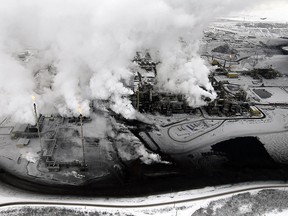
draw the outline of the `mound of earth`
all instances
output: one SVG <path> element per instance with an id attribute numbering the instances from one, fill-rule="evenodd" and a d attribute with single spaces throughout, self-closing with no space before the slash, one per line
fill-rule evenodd
<path id="1" fill-rule="evenodd" d="M 216 52 L 226 54 L 237 54 L 237 50 L 231 48 L 228 44 L 223 44 L 225 45 L 221 45 L 213 49 L 212 52 Z"/>

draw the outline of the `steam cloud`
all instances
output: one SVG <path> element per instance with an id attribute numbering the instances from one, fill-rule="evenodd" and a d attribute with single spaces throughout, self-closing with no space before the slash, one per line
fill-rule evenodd
<path id="1" fill-rule="evenodd" d="M 209 70 L 197 53 L 199 44 L 203 29 L 209 21 L 233 8 L 239 9 L 248 4 L 248 0 L 201 1 L 191 0 L 89 0 L 84 1 L 68 0 L 12 0 L 6 1 L 2 0 L 0 10 L 0 102 L 0 116 L 11 115 L 18 121 L 27 122 L 33 121 L 31 95 L 36 95 L 38 106 L 42 113 L 50 113 L 57 112 L 63 115 L 78 115 L 77 110 L 80 105 L 84 114 L 89 116 L 89 101 L 92 99 L 111 100 L 111 109 L 127 118 L 135 118 L 135 111 L 126 96 L 133 92 L 127 87 L 132 74 L 128 68 L 137 50 L 149 49 L 153 55 L 157 55 L 161 63 L 158 69 L 158 83 L 160 88 L 176 93 L 185 94 L 190 104 L 196 106 L 203 105 L 202 95 L 213 99 L 215 95 L 208 79 Z M 15 54 L 28 48 L 35 49 L 34 55 L 28 63 L 24 64 L 15 57 Z"/>

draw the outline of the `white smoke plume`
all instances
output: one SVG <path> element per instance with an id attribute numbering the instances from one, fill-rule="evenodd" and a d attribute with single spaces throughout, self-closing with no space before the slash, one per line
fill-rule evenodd
<path id="1" fill-rule="evenodd" d="M 137 50 L 148 49 L 159 53 L 160 62 L 158 81 L 160 87 L 173 92 L 185 94 L 190 104 L 195 106 L 203 104 L 202 96 L 214 98 L 215 96 L 207 77 L 209 70 L 198 55 L 198 42 L 207 23 L 216 17 L 252 4 L 247 0 L 202 1 L 190 0 L 73 0 L 0 0 L 0 102 L 0 115 L 11 115 L 18 121 L 33 122 L 31 95 L 36 95 L 39 110 L 44 113 L 57 112 L 63 115 L 78 115 L 79 106 L 83 110 L 83 114 L 89 115 L 89 101 L 92 99 L 111 100 L 111 109 L 127 118 L 135 117 L 135 111 L 126 96 L 133 92 L 126 87 L 131 75 L 128 67 Z M 23 64 L 13 54 L 26 49 L 28 46 L 38 51 L 28 64 Z M 55 70 L 48 66 L 55 65 Z"/>

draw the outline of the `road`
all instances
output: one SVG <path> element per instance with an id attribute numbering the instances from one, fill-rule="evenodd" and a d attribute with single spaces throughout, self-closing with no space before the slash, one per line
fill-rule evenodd
<path id="1" fill-rule="evenodd" d="M 270 189 L 280 189 L 284 190 L 287 189 L 288 185 L 287 183 L 274 183 L 276 184 L 271 184 L 249 185 L 235 185 L 230 188 L 226 187 L 225 188 L 219 187 L 219 191 L 216 189 L 210 191 L 202 192 L 198 190 L 198 194 L 196 193 L 193 194 L 193 189 L 191 192 L 191 198 L 187 197 L 183 198 L 179 197 L 174 193 L 170 194 L 166 194 L 166 202 L 165 199 L 165 195 L 157 196 L 154 201 L 153 198 L 146 199 L 144 203 L 134 202 L 136 200 L 141 198 L 126 198 L 124 202 L 121 198 L 120 201 L 107 199 L 109 200 L 104 201 L 94 201 L 90 199 L 90 201 L 84 200 L 80 198 L 81 201 L 72 201 L 66 200 L 64 201 L 56 198 L 50 202 L 48 199 L 44 201 L 38 201 L 34 199 L 33 201 L 25 201 L 5 202 L 5 199 L 1 198 L 1 202 L 0 207 L 22 206 L 26 205 L 51 206 L 60 206 L 87 207 L 108 208 L 121 209 L 119 208 L 130 209 L 150 208 L 155 207 L 163 207 L 168 205 L 183 204 L 190 204 L 197 201 L 205 200 L 213 198 L 221 198 L 224 196 L 236 194 L 240 193 L 251 192 L 259 190 Z M 167 201 L 167 197 L 171 197 L 169 201 Z M 162 196 L 163 200 L 160 200 Z M 15 197 L 16 201 L 18 199 Z"/>

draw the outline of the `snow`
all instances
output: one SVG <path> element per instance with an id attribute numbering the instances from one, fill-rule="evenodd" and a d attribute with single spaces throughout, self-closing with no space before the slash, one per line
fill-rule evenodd
<path id="1" fill-rule="evenodd" d="M 211 126 L 201 131 L 196 137 L 193 133 L 183 138 L 178 136 L 175 140 L 176 132 L 179 134 L 176 129 L 184 125 L 189 124 L 194 120 L 192 116 L 187 116 L 186 120 L 167 127 L 158 127 L 159 131 L 155 131 L 147 132 L 160 148 L 162 152 L 169 154 L 173 156 L 185 157 L 191 153 L 193 153 L 200 151 L 209 150 L 213 144 L 236 137 L 253 136 L 258 136 L 277 133 L 277 134 L 286 133 L 288 129 L 286 128 L 288 121 L 287 110 L 285 109 L 276 108 L 273 110 L 262 110 L 266 114 L 266 119 L 257 119 L 253 118 L 249 119 L 227 119 L 222 124 L 218 124 L 217 127 Z M 146 133 L 139 134 L 147 141 L 149 145 L 154 146 L 153 142 L 150 139 Z M 261 111 L 262 107 L 258 106 Z M 158 136 L 160 132 L 161 136 Z"/>
<path id="2" fill-rule="evenodd" d="M 254 92 L 259 98 L 259 99 L 265 103 L 287 103 L 288 99 L 288 92 L 283 89 L 279 87 L 269 87 L 259 88 L 255 87 L 257 88 L 253 88 L 253 90 L 256 89 L 264 89 L 270 93 L 271 95 L 272 93 L 271 97 L 265 99 L 258 96 L 256 92 Z"/>
<path id="3" fill-rule="evenodd" d="M 277 161 L 288 163 L 287 155 L 288 123 L 287 109 L 275 108 L 268 109 L 259 105 L 267 117 L 263 119 L 238 119 L 226 120 L 224 124 L 218 119 L 213 120 L 215 124 L 205 124 L 211 130 L 205 131 L 205 128 L 200 128 L 196 135 L 192 130 L 188 135 L 189 124 L 197 121 L 202 122 L 204 117 L 197 115 L 177 115 L 177 117 L 157 117 L 147 115 L 149 121 L 156 122 L 160 131 L 155 131 L 148 133 L 161 148 L 164 153 L 186 155 L 209 148 L 213 144 L 237 136 L 244 136 L 255 135 L 259 137 L 272 157 Z M 116 214 L 127 215 L 131 214 L 142 215 L 190 215 L 201 207 L 206 207 L 211 201 L 230 197 L 245 189 L 251 189 L 249 193 L 256 193 L 261 189 L 252 189 L 256 186 L 275 188 L 280 186 L 276 183 L 249 183 L 234 185 L 226 185 L 219 187 L 207 187 L 202 189 L 185 191 L 173 193 L 133 198 L 93 198 L 44 195 L 27 192 L 0 183 L 0 204 L 12 202 L 34 202 L 39 201 L 48 202 L 64 202 L 69 209 L 72 202 L 87 205 L 115 205 L 119 207 L 96 207 L 100 211 L 106 211 Z M 40 175 L 37 170 L 35 164 L 39 158 L 38 153 L 40 149 L 38 140 L 32 140 L 27 147 L 20 149 L 16 148 L 15 142 L 5 141 L 5 134 L 10 133 L 11 125 L 5 118 L 0 118 L 0 135 L 1 147 L 7 150 L 0 153 L 0 162 L 2 166 L 19 174 L 23 170 L 29 175 L 36 177 Z M 252 47 L 250 51 L 241 51 L 241 55 L 253 53 L 255 58 L 257 51 L 254 46 L 261 40 L 268 44 L 267 39 L 287 35 L 288 29 L 280 29 L 277 34 L 268 29 L 236 27 L 235 23 L 228 26 L 220 22 L 209 30 L 220 35 L 220 32 L 237 33 L 245 45 Z M 264 87 L 273 95 L 269 99 L 260 99 L 266 103 L 287 103 L 288 99 L 287 88 L 287 77 L 274 80 L 264 80 L 265 86 L 270 85 L 284 86 L 284 88 L 276 87 Z M 99 116 L 94 116 L 98 124 L 88 123 L 84 125 L 84 135 L 104 139 L 113 132 L 105 117 Z M 267 67 L 271 65 L 284 74 L 288 74 L 288 56 L 277 55 L 271 56 L 257 54 L 257 67 Z M 150 152 L 142 145 L 136 145 L 135 150 L 137 154 L 145 163 L 162 162 L 160 156 Z M 103 148 L 93 156 L 96 158 L 103 154 L 108 160 L 112 160 L 112 155 L 111 143 L 101 140 L 99 145 Z M 252 78 L 242 76 L 241 79 L 232 79 L 235 83 L 253 86 Z M 157 150 L 157 147 L 145 133 L 139 134 L 149 143 L 152 149 Z M 85 177 L 73 170 L 64 174 L 80 179 Z M 251 206 L 247 204 L 239 207 L 243 214 L 249 211 Z M 288 211 L 279 212 L 275 211 L 266 215 L 287 215 Z M 235 67 L 249 67 L 250 61 Z M 122 156 L 128 158 L 129 154 L 122 149 Z M 249 36 L 261 37 L 260 39 L 248 40 Z M 90 211 L 96 208 L 85 206 L 85 210 Z M 179 128 L 185 129 L 185 133 L 182 137 Z M 129 205 L 134 208 L 121 208 L 125 205 Z M 242 43 L 234 44 L 241 49 Z M 283 184 L 281 190 L 285 190 L 287 185 Z M 145 206 L 150 204 L 160 206 L 149 207 Z M 220 208 L 220 204 L 214 206 L 215 209 Z M 74 204 L 75 208 L 83 208 Z M 234 39 L 228 36 L 224 39 Z M 218 79 L 228 79 L 223 76 Z M 129 140 L 129 135 L 123 137 Z M 52 173 L 49 178 L 54 178 Z M 219 194 L 216 198 L 212 196 Z"/>
<path id="4" fill-rule="evenodd" d="M 277 70 L 278 71 L 283 74 L 288 74 L 288 55 L 275 55 L 268 58 L 261 62 L 261 60 L 258 64 L 257 67 L 261 67 L 266 68 L 272 65 L 273 69 Z"/>
<path id="5" fill-rule="evenodd" d="M 284 164 L 288 164 L 288 157 L 287 159 L 288 151 L 287 145 L 288 141 L 288 132 L 283 133 L 267 134 L 266 135 L 257 136 L 261 139 L 260 140 L 264 145 L 265 148 L 271 157 L 276 161 Z"/>
<path id="6" fill-rule="evenodd" d="M 85 209 L 86 211 L 95 210 L 102 212 L 119 213 L 122 215 L 158 215 L 162 216 L 171 215 L 183 215 L 190 215 L 200 208 L 206 207 L 210 202 L 221 199 L 227 199 L 236 194 L 249 192 L 256 193 L 262 190 L 261 187 L 276 188 L 279 190 L 285 190 L 288 185 L 281 182 L 273 182 L 269 183 L 260 182 L 250 183 L 231 185 L 225 185 L 217 187 L 208 187 L 201 189 L 178 192 L 151 196 L 130 198 L 102 198 L 80 197 L 76 197 L 45 195 L 27 192 L 8 186 L 0 182 L 0 204 L 19 202 L 44 202 L 48 206 L 56 206 L 48 203 L 54 202 L 61 203 L 61 207 Z M 241 206 L 241 210 L 245 211 L 250 208 L 248 206 Z M 107 207 L 101 207 L 101 205 L 107 205 Z M 89 206 L 90 205 L 95 205 L 95 207 Z M 154 205 L 152 206 L 146 206 L 148 205 Z M 258 189 L 254 187 L 259 187 Z"/>
<path id="7" fill-rule="evenodd" d="M 275 211 L 271 212 L 266 214 L 265 216 L 287 216 L 288 214 L 288 210 L 285 210 L 281 212 Z"/>

